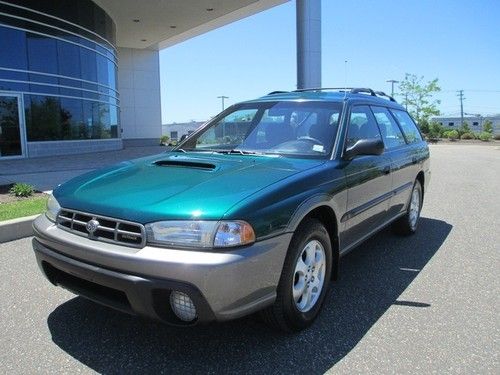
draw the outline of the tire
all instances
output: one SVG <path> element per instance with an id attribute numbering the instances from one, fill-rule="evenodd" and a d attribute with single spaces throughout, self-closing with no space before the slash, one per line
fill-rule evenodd
<path id="1" fill-rule="evenodd" d="M 417 229 L 421 211 L 422 205 L 422 197 L 423 197 L 421 184 L 419 180 L 416 180 L 413 187 L 408 206 L 407 211 L 404 216 L 399 219 L 393 223 L 392 228 L 394 233 L 402 235 L 410 235 L 415 233 Z"/>
<path id="2" fill-rule="evenodd" d="M 302 330 L 310 326 L 319 314 L 327 292 L 331 276 L 332 262 L 332 251 L 330 238 L 326 229 L 318 220 L 308 219 L 301 224 L 292 238 L 285 261 L 277 290 L 277 296 L 274 304 L 261 312 L 261 316 L 266 323 L 276 329 L 287 332 L 294 332 Z"/>

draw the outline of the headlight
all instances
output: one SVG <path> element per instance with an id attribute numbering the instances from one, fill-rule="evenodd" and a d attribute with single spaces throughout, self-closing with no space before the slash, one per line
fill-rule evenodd
<path id="1" fill-rule="evenodd" d="M 214 247 L 226 247 L 237 246 L 245 244 L 253 243 L 255 240 L 255 234 L 252 227 L 247 223 L 243 221 L 227 222 L 224 221 L 219 224 L 214 240 Z"/>
<path id="2" fill-rule="evenodd" d="M 58 214 L 61 208 L 59 204 L 53 195 L 51 194 L 48 200 L 47 204 L 47 208 L 46 215 L 48 219 L 54 222 L 55 222 Z"/>
<path id="3" fill-rule="evenodd" d="M 243 221 L 163 221 L 146 225 L 148 242 L 168 246 L 174 246 L 197 248 L 228 247 L 239 246 L 255 242 L 255 235 L 252 227 L 247 223 Z"/>

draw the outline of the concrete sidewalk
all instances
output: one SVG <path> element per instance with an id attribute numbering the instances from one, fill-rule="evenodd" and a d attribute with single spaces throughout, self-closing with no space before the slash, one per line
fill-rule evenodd
<path id="1" fill-rule="evenodd" d="M 30 184 L 40 191 L 44 191 L 51 190 L 59 184 L 86 172 L 127 160 L 160 153 L 169 149 L 163 146 L 148 146 L 146 147 L 131 147 L 116 151 L 101 152 L 93 153 L 26 159 L 8 160 L 0 161 L 0 185 L 18 182 L 22 182 Z"/>

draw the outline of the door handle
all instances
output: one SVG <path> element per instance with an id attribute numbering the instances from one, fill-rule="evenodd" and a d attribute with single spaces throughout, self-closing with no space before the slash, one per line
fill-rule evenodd
<path id="1" fill-rule="evenodd" d="M 386 166 L 385 168 L 384 166 L 383 172 L 385 175 L 389 174 L 391 170 L 390 166 Z"/>

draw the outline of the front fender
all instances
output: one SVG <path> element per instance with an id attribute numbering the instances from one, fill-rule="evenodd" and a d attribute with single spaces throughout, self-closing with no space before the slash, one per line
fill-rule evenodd
<path id="1" fill-rule="evenodd" d="M 329 207 L 334 213 L 335 227 L 340 228 L 339 214 L 345 212 L 347 201 L 347 195 L 345 191 L 341 191 L 334 195 L 333 196 L 325 193 L 316 194 L 301 203 L 297 208 L 291 217 L 287 225 L 286 230 L 288 232 L 294 232 L 305 217 L 315 209 L 324 206 Z"/>

